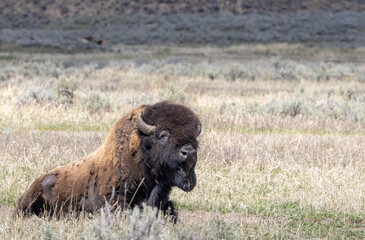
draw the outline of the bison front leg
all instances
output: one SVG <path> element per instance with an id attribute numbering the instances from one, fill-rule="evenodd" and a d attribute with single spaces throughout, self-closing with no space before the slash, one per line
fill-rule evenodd
<path id="1" fill-rule="evenodd" d="M 160 184 L 157 184 L 152 191 L 148 200 L 147 205 L 156 207 L 161 210 L 162 210 L 165 215 L 170 215 L 174 217 L 174 221 L 176 224 L 177 215 L 173 202 L 168 199 L 171 191 L 171 187 L 164 186 Z"/>
<path id="2" fill-rule="evenodd" d="M 148 200 L 147 205 L 156 207 L 162 210 L 165 206 L 168 200 L 168 197 L 170 193 L 171 189 L 172 188 L 166 187 L 162 186 L 164 185 L 157 184 L 153 189 Z"/>

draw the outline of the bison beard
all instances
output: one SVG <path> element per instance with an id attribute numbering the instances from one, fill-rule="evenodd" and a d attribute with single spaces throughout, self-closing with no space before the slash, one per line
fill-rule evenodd
<path id="1" fill-rule="evenodd" d="M 164 211 L 168 210 L 171 215 L 177 217 L 173 203 L 168 199 L 172 187 L 176 186 L 185 191 L 191 191 L 196 184 L 195 167 L 197 160 L 198 136 L 201 130 L 201 123 L 195 114 L 189 109 L 183 106 L 166 102 L 162 102 L 152 105 L 142 105 L 117 121 L 112 127 L 102 145 L 93 153 L 73 163 L 56 168 L 34 180 L 30 187 L 21 197 L 18 202 L 17 212 L 40 215 L 46 212 L 53 214 L 65 213 L 71 211 L 80 211 L 93 212 L 98 210 L 107 200 L 122 207 L 140 205 L 144 203 L 151 206 L 155 206 Z"/>

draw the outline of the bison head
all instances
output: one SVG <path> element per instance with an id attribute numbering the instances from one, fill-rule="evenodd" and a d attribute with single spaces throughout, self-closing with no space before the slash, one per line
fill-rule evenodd
<path id="1" fill-rule="evenodd" d="M 176 186 L 185 191 L 191 191 L 194 187 L 196 183 L 195 167 L 197 160 L 197 155 L 198 143 L 197 138 L 201 131 L 201 123 L 195 114 L 189 109 L 184 106 L 163 102 L 145 108 L 140 114 L 138 118 L 137 125 L 140 132 L 141 144 L 143 156 L 143 160 L 145 164 L 150 170 L 157 183 L 169 186 Z"/>

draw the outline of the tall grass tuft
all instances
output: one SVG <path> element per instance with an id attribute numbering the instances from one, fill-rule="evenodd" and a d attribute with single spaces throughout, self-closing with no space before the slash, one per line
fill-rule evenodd
<path id="1" fill-rule="evenodd" d="M 106 202 L 106 204 L 100 211 L 100 216 L 99 216 L 93 220 L 92 224 L 93 228 L 93 232 L 94 232 L 97 239 L 102 240 L 108 240 L 121 239 L 122 235 L 122 230 L 121 232 L 122 227 L 121 222 L 121 212 L 122 211 L 118 210 L 115 212 L 113 212 L 110 205 Z"/>
<path id="2" fill-rule="evenodd" d="M 88 111 L 93 114 L 94 113 L 101 111 L 107 111 L 111 110 L 111 104 L 109 98 L 100 96 L 98 93 L 94 92 L 90 94 L 85 100 L 87 108 Z"/>
<path id="3" fill-rule="evenodd" d="M 127 233 L 126 238 L 130 240 L 146 240 L 144 239 L 156 240 L 161 239 L 162 221 L 158 214 L 158 210 L 149 206 L 144 205 L 142 211 L 138 206 L 131 210 L 127 211 L 126 216 L 127 216 L 126 223 Z"/>

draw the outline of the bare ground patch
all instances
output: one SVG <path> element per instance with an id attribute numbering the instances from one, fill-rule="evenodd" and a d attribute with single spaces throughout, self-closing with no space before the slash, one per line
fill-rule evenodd
<path id="1" fill-rule="evenodd" d="M 195 223 L 212 221 L 216 218 L 222 219 L 226 222 L 232 224 L 247 225 L 263 223 L 266 224 L 270 223 L 273 224 L 285 224 L 290 222 L 290 219 L 280 218 L 266 217 L 266 218 L 255 216 L 249 216 L 244 213 L 232 212 L 228 213 L 224 213 L 212 212 L 201 210 L 192 211 L 188 210 L 179 210 L 179 216 L 180 222 L 189 223 Z"/>

